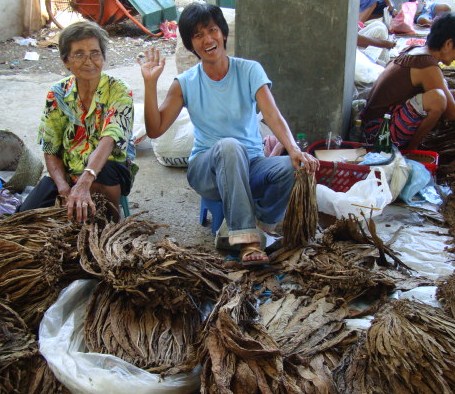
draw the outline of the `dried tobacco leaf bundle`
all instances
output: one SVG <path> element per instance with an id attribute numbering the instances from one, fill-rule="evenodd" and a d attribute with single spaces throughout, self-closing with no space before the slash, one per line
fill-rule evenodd
<path id="1" fill-rule="evenodd" d="M 446 313 L 453 318 L 455 318 L 455 273 L 453 273 L 445 280 L 444 280 L 438 285 L 436 294 L 437 298 L 441 303 Z"/>
<path id="2" fill-rule="evenodd" d="M 364 252 L 360 252 L 358 256 L 363 258 L 366 252 L 378 265 L 390 268 L 395 268 L 405 273 L 414 271 L 401 261 L 393 250 L 384 244 L 377 234 L 375 222 L 372 218 L 367 219 L 364 215 L 366 229 L 364 229 L 361 222 L 352 214 L 347 218 L 339 219 L 331 226 L 325 230 L 322 239 L 322 244 L 330 248 L 337 253 L 341 253 L 347 257 L 355 259 L 356 253 L 351 250 L 346 254 L 346 250 L 351 248 L 360 249 L 359 245 L 353 245 L 353 243 L 362 244 L 361 248 Z M 393 259 L 393 264 L 386 259 L 386 255 Z M 373 249 L 377 252 L 372 253 Z M 368 231 L 369 235 L 365 232 Z M 347 246 L 350 245 L 348 249 Z"/>
<path id="3" fill-rule="evenodd" d="M 316 181 L 314 175 L 308 175 L 303 168 L 295 171 L 295 183 L 290 198 L 283 223 L 284 244 L 294 247 L 306 246 L 311 239 L 315 236 L 318 219 L 318 215 L 316 195 Z"/>
<path id="4" fill-rule="evenodd" d="M 64 278 L 63 265 L 78 267 L 75 251 L 76 237 L 78 230 L 78 226 L 68 221 L 65 208 L 44 208 L 18 213 L 0 221 L 0 293 L 9 301 L 11 306 L 25 321 L 32 330 L 36 330 L 44 312 L 56 299 L 59 292 L 65 285 L 60 280 Z M 80 268 L 76 268 L 75 272 L 83 272 Z"/>
<path id="5" fill-rule="evenodd" d="M 454 239 L 455 237 L 455 192 L 454 194 L 455 188 L 455 161 L 452 165 L 454 170 L 451 176 L 452 177 L 451 181 L 453 182 L 451 188 L 452 192 L 446 199 L 445 203 L 441 209 L 445 221 L 449 229 L 449 232 Z M 451 243 L 451 244 L 448 248 L 448 252 L 453 253 L 455 252 L 455 238 Z"/>
<path id="6" fill-rule="evenodd" d="M 354 245 L 359 256 L 355 258 L 351 258 L 354 249 L 350 249 L 351 253 L 346 256 L 339 251 L 335 252 L 330 248 L 316 244 L 301 250 L 282 250 L 274 255 L 273 264 L 281 273 L 285 274 L 273 291 L 277 294 L 284 294 L 280 289 L 292 288 L 298 294 L 312 297 L 322 292 L 328 287 L 327 296 L 335 298 L 342 298 L 345 302 L 349 303 L 361 297 L 367 297 L 372 300 L 377 300 L 377 304 L 386 301 L 386 297 L 395 287 L 394 280 L 388 275 L 386 270 L 381 270 L 376 267 L 369 268 L 369 254 L 364 252 L 359 245 Z M 260 277 L 256 276 L 255 282 L 258 283 L 259 291 L 271 290 L 264 281 L 269 281 L 272 274 L 268 273 Z M 344 248 L 352 248 L 352 245 L 348 245 Z"/>
<path id="7" fill-rule="evenodd" d="M 1 324 L 0 333 L 0 393 L 28 393 L 33 394 L 65 392 L 69 393 L 56 379 L 53 373 L 48 367 L 44 358 L 39 355 L 38 344 L 34 335 L 27 326 L 23 319 L 3 301 L 0 304 L 0 320 Z"/>
<path id="8" fill-rule="evenodd" d="M 293 378 L 288 374 L 284 368 L 282 355 L 276 343 L 261 324 L 256 319 L 257 313 L 253 305 L 254 300 L 248 294 L 246 288 L 242 289 L 234 285 L 227 285 L 217 304 L 205 324 L 198 355 L 203 368 L 201 378 L 201 393 L 297 393 L 301 392 Z"/>
<path id="9" fill-rule="evenodd" d="M 423 149 L 438 152 L 439 156 L 439 164 L 444 166 L 455 161 L 455 138 L 454 134 L 455 126 L 455 122 L 451 121 L 445 121 L 443 122 L 439 122 L 435 128 L 427 134 L 422 143 Z M 455 88 L 455 70 L 452 68 L 444 68 L 442 70 L 445 78 L 451 90 Z"/>
<path id="10" fill-rule="evenodd" d="M 352 343 L 353 330 L 347 329 L 343 319 L 349 317 L 349 310 L 345 305 L 339 306 L 332 302 L 328 301 L 324 294 L 319 294 L 308 302 L 308 297 L 296 297 L 289 293 L 286 297 L 261 305 L 260 310 L 262 321 L 268 332 L 274 339 L 285 356 L 297 355 L 301 357 L 309 357 L 332 348 L 340 347 L 343 342 L 351 338 L 341 346 Z"/>
<path id="11" fill-rule="evenodd" d="M 455 387 L 455 320 L 449 318 L 439 309 L 417 302 L 405 300 L 397 300 L 386 305 L 377 314 L 363 341 L 359 342 L 344 358 L 335 373 L 340 392 L 364 393 L 451 393 Z"/>
<path id="12" fill-rule="evenodd" d="M 41 355 L 37 355 L 30 357 L 25 357 L 13 363 L 9 363 L 5 365 L 0 365 L 0 393 L 23 393 L 32 394 L 55 393 L 70 394 L 70 391 L 63 386 L 57 379 L 48 366 L 45 359 Z"/>
<path id="13" fill-rule="evenodd" d="M 150 237 L 160 225 L 140 220 L 132 216 L 120 223 L 108 225 L 100 232 L 96 225 L 84 227 L 81 231 L 78 243 L 78 248 L 81 254 L 81 265 L 88 272 L 97 276 L 107 282 L 115 289 L 130 293 L 147 301 L 152 306 L 159 306 L 177 311 L 198 308 L 201 302 L 208 299 L 215 300 L 228 279 L 220 268 L 222 264 L 222 260 L 209 254 L 179 247 L 167 239 L 157 242 L 151 242 Z"/>
<path id="14" fill-rule="evenodd" d="M 138 367 L 153 373 L 173 374 L 190 371 L 197 365 L 197 361 L 194 357 L 193 346 L 201 329 L 201 317 L 199 311 L 182 312 L 174 313 L 166 309 L 154 306 L 141 298 L 135 298 L 134 295 L 112 289 L 107 283 L 101 282 L 90 297 L 87 307 L 87 313 L 84 327 L 86 345 L 91 352 L 101 353 L 114 355 Z"/>
<path id="15" fill-rule="evenodd" d="M 3 301 L 0 301 L 0 320 L 1 324 L 0 333 L 0 366 L 3 366 L 19 359 L 37 354 L 38 348 L 35 337 L 31 332 L 21 317 Z"/>
<path id="16" fill-rule="evenodd" d="M 293 375 L 303 393 L 337 393 L 336 385 L 332 377 L 332 371 L 338 364 L 342 354 L 346 348 L 358 339 L 355 331 L 346 327 L 344 320 L 350 314 L 346 306 L 340 307 L 328 301 L 323 293 L 310 300 L 306 297 L 297 297 L 292 294 L 288 294 L 281 299 L 263 304 L 260 308 L 261 319 L 268 332 L 277 343 L 284 357 L 287 371 Z"/>

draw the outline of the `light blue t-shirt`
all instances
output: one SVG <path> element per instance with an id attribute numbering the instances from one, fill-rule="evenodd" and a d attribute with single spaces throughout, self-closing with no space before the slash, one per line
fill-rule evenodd
<path id="1" fill-rule="evenodd" d="M 184 106 L 187 107 L 191 120 L 194 126 L 194 144 L 189 160 L 198 154 L 210 148 L 221 138 L 232 137 L 241 142 L 247 148 L 249 159 L 263 155 L 263 146 L 256 111 L 256 93 L 265 84 L 272 85 L 261 65 L 257 62 L 233 57 L 229 57 L 229 70 L 225 77 L 219 81 L 211 80 L 204 71 L 200 63 L 176 77 L 179 82 L 183 93 Z"/>

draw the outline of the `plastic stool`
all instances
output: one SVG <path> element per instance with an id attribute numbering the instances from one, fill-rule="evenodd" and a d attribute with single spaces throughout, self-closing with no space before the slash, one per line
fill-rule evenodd
<path id="1" fill-rule="evenodd" d="M 122 207 L 124 215 L 124 217 L 126 217 L 130 216 L 129 206 L 129 202 L 128 201 L 127 196 L 122 195 L 120 199 L 120 204 Z"/>
<path id="2" fill-rule="evenodd" d="M 224 219 L 224 215 L 223 210 L 222 201 L 211 200 L 201 197 L 200 212 L 200 225 L 206 225 L 207 221 L 207 211 L 210 211 L 212 218 L 212 224 L 211 229 L 214 236 L 216 232 L 220 227 Z"/>

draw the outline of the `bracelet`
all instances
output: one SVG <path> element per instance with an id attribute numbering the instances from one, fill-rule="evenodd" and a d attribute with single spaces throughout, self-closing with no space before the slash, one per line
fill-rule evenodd
<path id="1" fill-rule="evenodd" d="M 91 168 L 88 168 L 88 167 L 84 169 L 84 171 L 89 172 L 94 178 L 95 181 L 97 177 L 97 175 L 96 171 Z"/>

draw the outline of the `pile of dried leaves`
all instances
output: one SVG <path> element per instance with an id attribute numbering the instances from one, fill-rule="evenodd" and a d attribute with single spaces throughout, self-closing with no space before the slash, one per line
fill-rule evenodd
<path id="1" fill-rule="evenodd" d="M 455 273 L 453 273 L 445 280 L 441 281 L 438 286 L 436 296 L 439 301 L 443 306 L 446 313 L 453 318 L 455 318 Z"/>
<path id="2" fill-rule="evenodd" d="M 249 295 L 246 287 L 231 284 L 225 288 L 219 300 L 206 321 L 199 348 L 198 357 L 203 367 L 201 375 L 201 393 L 300 393 L 299 388 L 284 366 L 281 352 L 278 345 L 268 333 L 263 325 L 258 321 L 254 298 Z"/>
<path id="3" fill-rule="evenodd" d="M 360 393 L 452 393 L 455 386 L 455 320 L 447 317 L 441 309 L 432 307 L 421 303 L 405 300 L 397 300 L 388 304 L 376 314 L 374 321 L 364 337 L 345 356 L 335 374 L 339 392 Z"/>
<path id="4" fill-rule="evenodd" d="M 173 374 L 192 370 L 197 364 L 192 356 L 193 352 L 192 347 L 199 335 L 201 324 L 201 317 L 198 311 L 184 311 L 175 313 L 147 302 L 143 299 L 121 291 L 117 291 L 104 282 L 100 282 L 89 300 L 85 325 L 85 339 L 88 349 L 92 352 L 114 355 L 138 367 L 153 373 L 160 373 Z"/>
<path id="5" fill-rule="evenodd" d="M 147 301 L 151 307 L 158 306 L 172 310 L 182 311 L 187 308 L 194 310 L 203 302 L 217 299 L 223 286 L 229 280 L 221 269 L 222 265 L 222 260 L 209 254 L 180 247 L 167 239 L 151 243 L 150 238 L 160 226 L 150 222 L 139 220 L 135 216 L 131 216 L 118 224 L 111 223 L 102 229 L 95 225 L 84 226 L 79 235 L 78 248 L 81 255 L 81 265 L 86 271 L 110 284 L 114 289 L 128 293 Z"/>
<path id="6" fill-rule="evenodd" d="M 56 300 L 60 290 L 73 280 L 86 276 L 78 263 L 78 255 L 76 246 L 77 236 L 80 226 L 68 221 L 66 209 L 62 208 L 43 208 L 15 214 L 0 221 L 0 294 L 8 301 L 10 305 L 24 320 L 30 329 L 35 332 L 44 313 L 51 304 Z"/>
<path id="7" fill-rule="evenodd" d="M 0 336 L 0 392 L 5 393 L 27 393 L 32 394 L 51 393 L 68 392 L 57 380 L 44 359 L 38 352 L 38 345 L 33 335 L 23 320 L 17 313 L 4 303 L 0 303 L 0 319 L 1 323 Z"/>
<path id="8" fill-rule="evenodd" d="M 266 290 L 272 290 L 275 298 L 283 297 L 291 288 L 294 294 L 313 297 L 320 293 L 325 292 L 334 299 L 341 299 L 347 303 L 351 303 L 361 298 L 372 301 L 371 309 L 362 311 L 364 314 L 373 312 L 380 304 L 386 302 L 387 296 L 395 287 L 395 278 L 389 275 L 389 270 L 380 267 L 380 262 L 390 268 L 394 268 L 394 264 L 384 263 L 386 254 L 395 255 L 378 240 L 374 240 L 359 229 L 359 224 L 354 218 L 339 220 L 325 231 L 321 243 L 308 245 L 305 249 L 281 249 L 272 255 L 273 270 L 253 273 L 256 286 L 256 294 L 260 295 Z M 276 271 L 283 275 L 277 280 Z"/>
<path id="9" fill-rule="evenodd" d="M 275 301 L 263 304 L 260 308 L 261 320 L 268 332 L 276 342 L 282 354 L 287 371 L 292 376 L 302 392 L 307 393 L 336 392 L 336 386 L 332 377 L 332 370 L 337 366 L 346 348 L 357 341 L 357 332 L 347 327 L 343 320 L 349 316 L 349 311 L 346 305 L 338 305 L 330 301 L 323 292 L 312 298 L 304 296 L 295 297 L 292 293 Z"/>
<path id="10" fill-rule="evenodd" d="M 430 132 L 425 138 L 422 145 L 425 149 L 438 152 L 439 156 L 440 169 L 445 173 L 445 166 L 455 161 L 455 136 L 454 132 L 455 128 L 455 122 L 451 121 L 445 121 L 439 123 L 437 127 Z M 450 89 L 455 89 L 455 68 L 451 67 L 442 69 L 443 73 Z"/>
<path id="11" fill-rule="evenodd" d="M 81 265 L 86 271 L 102 280 L 89 300 L 85 325 L 85 339 L 90 351 L 115 355 L 139 367 L 155 373 L 172 374 L 192 370 L 198 363 L 194 357 L 193 346 L 200 332 L 202 319 L 201 311 L 205 303 L 216 301 L 228 279 L 221 269 L 222 261 L 208 254 L 179 247 L 167 239 L 155 242 L 152 238 L 159 225 L 140 220 L 134 215 L 117 224 L 109 223 L 103 229 L 95 224 L 84 226 L 79 235 L 78 246 L 81 256 Z"/>
<path id="12" fill-rule="evenodd" d="M 67 221 L 65 209 L 52 208 L 17 215 L 0 222 L 0 292 L 8 297 L 0 307 L 0 318 L 5 327 L 0 333 L 0 391 L 25 390 L 26 385 L 36 392 L 60 392 L 62 388 L 37 352 L 36 342 L 27 325 L 35 329 L 43 312 L 55 299 L 65 282 L 89 275 L 100 280 L 88 302 L 85 324 L 85 340 L 89 351 L 114 355 L 141 368 L 164 376 L 193 370 L 198 364 L 202 365 L 201 393 L 292 393 L 439 392 L 455 387 L 455 323 L 440 310 L 416 303 L 389 300 L 388 295 L 410 277 L 410 270 L 377 235 L 374 223 L 370 218 L 364 227 L 353 217 L 338 221 L 324 232 L 318 243 L 308 241 L 314 236 L 315 220 L 301 221 L 313 207 L 310 198 L 297 219 L 288 222 L 289 245 L 271 255 L 271 264 L 261 269 L 230 271 L 223 267 L 223 261 L 209 254 L 180 247 L 166 239 L 157 240 L 156 231 L 161 226 L 132 216 L 119 223 L 110 222 L 102 214 L 92 223 L 81 227 Z M 372 326 L 364 336 L 346 325 L 345 319 L 374 313 L 379 309 Z M 439 288 L 438 295 L 453 316 L 453 276 Z M 294 190 L 295 206 L 301 199 L 302 191 L 309 191 L 314 185 L 302 179 Z M 357 311 L 355 301 L 367 301 L 369 307 Z M 204 321 L 204 311 L 214 305 Z"/>

